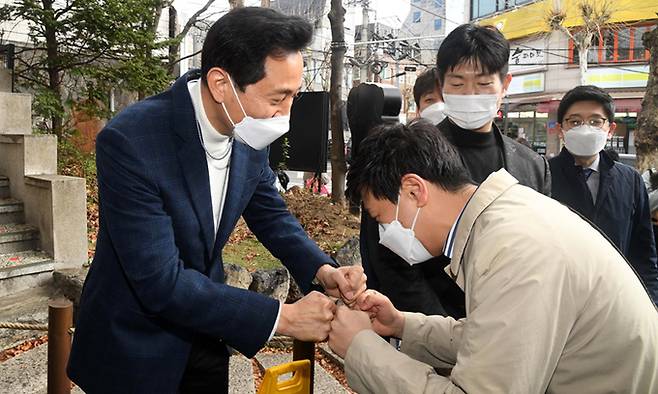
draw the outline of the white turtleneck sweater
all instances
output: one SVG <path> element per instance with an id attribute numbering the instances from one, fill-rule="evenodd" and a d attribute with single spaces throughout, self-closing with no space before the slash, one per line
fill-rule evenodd
<path id="1" fill-rule="evenodd" d="M 210 122 L 203 107 L 203 102 L 201 92 L 201 79 L 188 81 L 188 89 L 195 112 L 195 116 L 203 139 L 201 142 L 205 147 L 208 170 L 213 215 L 214 231 L 217 234 L 226 197 L 230 167 L 230 153 L 220 160 L 215 159 L 209 155 L 219 158 L 222 157 L 230 147 L 232 141 L 229 137 L 222 134 L 215 129 Z M 281 310 L 281 305 L 279 302 L 279 307 L 278 314 L 270 335 L 270 340 L 274 335 L 279 321 Z"/>
<path id="2" fill-rule="evenodd" d="M 218 132 L 211 124 L 203 108 L 200 80 L 193 80 L 188 83 L 188 87 L 195 112 L 195 116 L 202 136 L 205 149 L 209 154 L 206 154 L 210 186 L 213 215 L 214 230 L 216 235 L 218 230 L 222 211 L 226 196 L 226 190 L 228 185 L 230 158 L 232 154 L 228 154 L 221 160 L 216 160 L 209 155 L 220 158 L 228 151 L 232 142 L 229 137 Z"/>

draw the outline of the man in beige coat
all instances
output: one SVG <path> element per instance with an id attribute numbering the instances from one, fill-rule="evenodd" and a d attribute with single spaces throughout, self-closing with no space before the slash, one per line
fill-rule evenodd
<path id="1" fill-rule="evenodd" d="M 363 312 L 340 307 L 332 326 L 329 345 L 344 358 L 348 383 L 359 393 L 658 393 L 658 313 L 634 271 L 615 247 L 585 220 L 557 202 L 517 183 L 504 169 L 492 174 L 479 186 L 471 184 L 455 150 L 432 126 L 421 121 L 408 126 L 385 126 L 362 142 L 361 150 L 348 175 L 348 197 L 362 197 L 367 210 L 381 225 L 381 242 L 403 258 L 412 260 L 443 253 L 453 258 L 446 271 L 466 293 L 467 317 L 458 321 L 445 317 L 406 313 L 396 310 L 385 296 L 370 290 L 360 297 L 358 306 Z M 378 335 L 401 338 L 401 351 L 397 351 Z M 436 369 L 452 369 L 445 377 L 436 373 Z"/>

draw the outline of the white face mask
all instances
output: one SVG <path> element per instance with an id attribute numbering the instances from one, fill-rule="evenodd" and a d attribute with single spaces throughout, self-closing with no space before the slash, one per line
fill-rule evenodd
<path id="1" fill-rule="evenodd" d="M 398 220 L 399 202 L 399 198 L 396 207 L 396 217 L 394 221 L 389 224 L 380 224 L 379 229 L 380 238 L 379 243 L 386 247 L 403 259 L 410 265 L 414 265 L 428 260 L 433 257 L 415 236 L 414 229 L 420 210 L 419 207 L 413 221 L 411 229 L 404 228 Z"/>
<path id="2" fill-rule="evenodd" d="M 608 138 L 608 134 L 605 130 L 586 124 L 570 129 L 564 133 L 564 140 L 566 149 L 574 156 L 587 157 L 594 156 L 604 149 Z"/>
<path id="3" fill-rule="evenodd" d="M 250 146 L 256 150 L 261 150 L 267 147 L 274 141 L 289 131 L 290 121 L 289 115 L 283 116 L 276 116 L 271 118 L 255 119 L 247 115 L 238 97 L 237 92 L 229 75 L 229 81 L 237 101 L 244 115 L 243 120 L 236 124 L 234 122 L 230 116 L 223 101 L 221 104 L 227 116 L 233 127 L 233 133 L 238 140 Z"/>
<path id="4" fill-rule="evenodd" d="M 498 110 L 498 95 L 493 94 L 479 95 L 457 95 L 444 93 L 443 96 L 445 104 L 445 114 L 458 126 L 464 129 L 471 130 L 476 130 L 481 128 L 496 117 Z"/>
<path id="5" fill-rule="evenodd" d="M 445 106 L 443 102 L 436 102 L 427 107 L 420 112 L 420 117 L 429 120 L 432 124 L 436 125 L 440 123 L 445 119 L 444 108 Z"/>

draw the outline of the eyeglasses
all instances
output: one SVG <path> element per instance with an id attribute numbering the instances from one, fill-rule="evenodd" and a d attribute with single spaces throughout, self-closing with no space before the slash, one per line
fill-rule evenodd
<path id="1" fill-rule="evenodd" d="M 599 128 L 603 126 L 608 119 L 602 118 L 597 117 L 591 118 L 586 121 L 582 119 L 573 117 L 575 118 L 571 118 L 564 120 L 569 129 L 573 128 L 578 127 L 584 124 L 585 122 L 591 126 Z"/>

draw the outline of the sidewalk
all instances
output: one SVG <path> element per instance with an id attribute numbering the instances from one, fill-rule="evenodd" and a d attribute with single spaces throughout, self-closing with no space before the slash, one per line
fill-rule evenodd
<path id="1" fill-rule="evenodd" d="M 16 394 L 45 394 L 47 390 L 47 342 L 0 364 L 0 392 Z M 231 357 L 229 376 L 229 394 L 256 394 L 256 389 L 252 361 L 239 354 Z M 350 392 L 343 386 L 326 370 L 316 360 L 314 379 L 315 377 L 314 394 L 339 394 Z M 280 352 L 274 353 L 267 351 L 256 354 L 256 359 L 266 368 L 292 361 L 292 352 Z M 75 394 L 85 394 L 80 388 L 76 387 L 71 391 Z"/>

